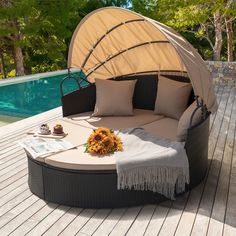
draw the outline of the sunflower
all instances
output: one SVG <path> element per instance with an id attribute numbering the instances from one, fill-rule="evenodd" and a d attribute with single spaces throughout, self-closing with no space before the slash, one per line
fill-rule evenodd
<path id="1" fill-rule="evenodd" d="M 86 144 L 85 143 L 86 150 L 84 151 L 94 155 L 104 155 L 118 151 L 122 151 L 123 149 L 123 145 L 120 138 L 116 135 L 115 135 L 114 131 L 107 128 L 102 128 L 104 127 L 94 130 L 93 132 L 89 137 Z"/>
<path id="2" fill-rule="evenodd" d="M 113 137 L 108 136 L 104 138 L 102 142 L 105 148 L 110 148 L 114 146 L 114 142 L 112 138 Z"/>
<path id="3" fill-rule="evenodd" d="M 111 134 L 111 130 L 107 128 L 102 128 L 104 127 L 100 128 L 99 128 L 95 130 L 96 133 L 101 135 L 101 136 L 105 137 Z"/>

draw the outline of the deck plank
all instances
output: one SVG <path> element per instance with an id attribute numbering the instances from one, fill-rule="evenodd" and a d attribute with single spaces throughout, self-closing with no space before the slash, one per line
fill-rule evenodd
<path id="1" fill-rule="evenodd" d="M 17 172 L 17 173 L 1 182 L 0 183 L 0 191 L 1 191 L 5 188 L 9 186 L 16 181 L 29 173 L 28 172 L 27 166 L 26 168 L 22 170 Z"/>
<path id="2" fill-rule="evenodd" d="M 171 201 L 167 201 L 165 202 L 157 205 L 157 206 L 155 210 L 153 215 L 152 216 L 144 234 L 146 236 L 153 236 L 158 235 L 167 216 L 169 212 L 172 205 L 172 203 Z"/>
<path id="3" fill-rule="evenodd" d="M 59 234 L 65 236 L 72 235 L 76 235 L 80 229 L 84 226 L 95 213 L 97 211 L 94 209 L 86 209 L 82 211 L 81 211 L 73 221 Z"/>
<path id="4" fill-rule="evenodd" d="M 22 202 L 12 209 L 2 216 L 2 218 L 0 226 L 0 235 L 3 235 L 11 233 L 17 227 L 19 223 L 20 222 L 24 219 L 24 215 L 26 215 L 28 208 L 33 204 L 38 201 L 39 201 L 37 197 L 31 194 L 31 195 Z"/>
<path id="5" fill-rule="evenodd" d="M 211 217 L 208 229 L 208 235 L 222 235 L 223 231 L 224 221 L 226 209 L 226 205 L 227 201 L 229 184 L 230 173 L 233 155 L 233 148 L 232 144 L 234 141 L 235 125 L 236 117 L 236 113 L 234 112 L 233 111 L 236 106 L 235 95 L 236 93 L 234 89 L 230 90 L 233 94 L 233 103 L 231 113 L 227 118 L 231 119 L 228 127 L 227 136 L 224 146 L 223 160 L 220 173 L 219 178 L 217 189 L 214 201 L 213 209 L 212 210 Z"/>
<path id="6" fill-rule="evenodd" d="M 16 235 L 14 236 L 24 235 L 28 232 L 29 228 L 28 226 L 27 228 L 27 224 L 28 222 L 31 226 L 35 224 L 35 222 L 33 221 L 27 221 L 29 217 L 33 215 L 36 211 L 40 210 L 44 205 L 45 207 L 45 202 L 42 200 L 37 199 L 34 203 L 32 203 L 30 207 L 26 208 L 28 209 L 22 212 L 18 215 L 6 226 L 6 231 L 8 228 L 8 233 L 10 233 L 10 235 Z M 12 230 L 9 230 L 10 229 Z"/>
<path id="7" fill-rule="evenodd" d="M 226 208 L 225 220 L 224 224 L 223 235 L 228 236 L 232 236 L 236 235 L 236 127 L 235 129 L 234 138 L 231 144 L 228 145 L 231 146 L 232 144 L 233 151 L 230 175 L 228 196 Z M 236 107 L 234 106 L 233 113 L 235 117 L 236 110 Z M 236 117 L 235 120 L 231 121 L 235 124 L 236 122 Z"/>
<path id="8" fill-rule="evenodd" d="M 57 207 L 57 205 L 52 203 L 48 204 L 44 201 L 40 199 L 34 203 L 28 209 L 17 216 L 18 217 L 14 219 L 14 222 L 12 226 L 12 230 L 11 235 L 16 235 L 14 236 L 20 235 L 24 235 L 27 233 L 36 226 L 49 214 Z"/>
<path id="9" fill-rule="evenodd" d="M 31 193 L 28 189 L 18 194 L 17 197 L 11 199 L 3 205 L 0 208 L 0 227 L 4 225 L 3 223 L 5 220 L 6 214 L 13 209 L 22 203 L 33 194 Z"/>
<path id="10" fill-rule="evenodd" d="M 26 155 L 23 154 L 23 153 L 19 153 L 21 154 L 13 155 L 15 156 L 8 161 L 6 161 L 1 165 L 0 166 L 0 171 L 6 168 L 11 166 L 19 161 L 26 160 Z"/>
<path id="11" fill-rule="evenodd" d="M 109 235 L 110 233 L 118 222 L 125 212 L 127 210 L 124 208 L 113 209 L 111 213 L 108 216 L 97 229 L 94 233 L 93 236 L 102 236 Z"/>
<path id="12" fill-rule="evenodd" d="M 46 232 L 48 228 L 52 225 L 65 214 L 65 212 L 69 210 L 69 208 L 70 207 L 61 205 L 56 208 L 49 214 L 31 230 L 25 235 L 31 235 L 29 236 L 35 235 L 33 236 L 39 235 L 39 236 Z"/>
<path id="13" fill-rule="evenodd" d="M 201 184 L 192 190 L 190 191 L 190 195 L 184 211 L 181 218 L 175 234 L 180 236 L 185 235 L 190 235 L 195 219 L 201 199 L 203 192 L 207 179 L 207 177 Z M 219 106 L 219 110 L 213 118 L 211 116 L 211 125 L 215 128 L 210 128 L 209 145 L 209 150 L 208 154 L 209 164 L 207 176 L 208 176 L 210 167 L 217 141 L 220 134 L 220 128 L 222 124 L 223 120 L 223 116 L 219 116 L 219 111 L 224 109 L 225 106 L 226 108 L 227 96 L 222 97 L 224 89 L 228 89 L 225 87 L 226 88 L 221 87 L 218 91 L 219 93 L 217 97 L 218 99 Z M 227 90 L 225 90 L 225 94 L 227 94 Z"/>
<path id="14" fill-rule="evenodd" d="M 209 222 L 215 196 L 217 184 L 218 184 L 218 178 L 220 171 L 223 154 L 224 146 L 226 138 L 226 134 L 228 130 L 229 122 L 228 118 L 231 112 L 232 106 L 232 99 L 229 99 L 230 87 L 227 88 L 223 95 L 227 101 L 225 108 L 219 107 L 218 112 L 219 110 L 219 116 L 223 117 L 223 121 L 221 125 L 219 138 L 216 136 L 217 142 L 212 163 L 210 167 L 208 178 L 204 190 L 201 201 L 193 227 L 191 234 L 194 235 L 206 235 L 207 233 Z"/>
<path id="15" fill-rule="evenodd" d="M 133 208 L 128 208 L 128 209 L 125 213 L 120 219 L 119 221 L 113 229 L 111 233 L 110 232 L 110 236 L 114 236 L 125 235 L 126 233 L 129 229 L 133 223 L 140 212 L 142 208 L 143 207 L 131 207 Z"/>
<path id="16" fill-rule="evenodd" d="M 169 236 L 174 235 L 176 229 L 178 225 L 179 221 L 181 217 L 185 206 L 189 196 L 189 193 L 185 193 L 185 194 L 175 200 L 172 205 L 167 215 L 164 223 L 162 226 L 160 231 L 158 235 L 163 236 Z"/>
<path id="17" fill-rule="evenodd" d="M 224 89 L 224 86 L 221 86 L 217 88 L 217 91 L 216 96 L 218 104 L 220 105 Z M 214 119 L 215 120 L 217 116 L 217 112 L 215 112 L 215 113 L 211 115 L 210 123 L 210 127 L 209 128 L 211 133 L 211 131 L 214 123 Z"/>
<path id="18" fill-rule="evenodd" d="M 21 150 L 21 147 L 16 143 L 12 141 L 10 142 L 8 142 L 6 146 L 5 144 L 2 148 L 1 146 L 0 153 L 0 159 L 1 159 L 5 157 L 4 154 L 7 155 L 11 154 L 11 153 L 16 151 Z"/>
<path id="19" fill-rule="evenodd" d="M 6 180 L 12 177 L 18 173 L 19 172 L 27 168 L 27 163 L 25 159 L 25 162 L 22 164 L 18 166 L 12 170 L 5 174 L 1 176 L 0 177 L 0 183 L 1 183 Z"/>
<path id="20" fill-rule="evenodd" d="M 99 209 L 101 210 L 97 210 L 95 214 L 92 217 L 81 229 L 76 235 L 80 235 L 81 233 L 87 235 L 92 235 L 105 219 L 111 211 L 110 209 Z"/>
<path id="21" fill-rule="evenodd" d="M 127 236 L 134 236 L 132 235 L 140 236 L 144 234 L 152 216 L 156 208 L 156 206 L 154 205 L 147 205 L 143 207 L 138 216 L 132 225 L 127 233 Z"/>
<path id="22" fill-rule="evenodd" d="M 16 168 L 17 167 L 21 166 L 21 165 L 26 163 L 26 159 L 24 158 L 22 159 L 21 159 L 15 163 L 10 166 L 7 167 L 1 170 L 0 171 L 0 177 L 1 177 L 6 174 L 10 172 L 8 171 L 10 171 Z"/>
<path id="23" fill-rule="evenodd" d="M 70 208 L 63 216 L 48 229 L 44 234 L 44 236 L 48 236 L 59 235 L 75 218 L 82 210 L 81 208 Z"/>
<path id="24" fill-rule="evenodd" d="M 0 194 L 0 198 L 1 198 L 16 188 L 17 188 L 28 181 L 28 177 L 29 176 L 25 175 L 21 178 L 20 178 L 10 185 L 9 185 L 3 189 L 1 189 Z"/>
<path id="25" fill-rule="evenodd" d="M 23 183 L 12 191 L 7 194 L 1 198 L 0 199 L 0 206 L 2 206 L 12 199 L 16 200 L 19 196 L 19 194 L 25 191 L 28 191 L 28 185 L 27 183 Z"/>
<path id="26" fill-rule="evenodd" d="M 0 163 L 3 164 L 9 160 L 12 160 L 10 159 L 14 158 L 14 156 L 21 154 L 21 155 L 25 153 L 24 152 L 23 148 L 22 148 L 18 145 L 13 145 L 13 148 L 11 150 L 4 152 L 6 153 L 0 154 Z"/>

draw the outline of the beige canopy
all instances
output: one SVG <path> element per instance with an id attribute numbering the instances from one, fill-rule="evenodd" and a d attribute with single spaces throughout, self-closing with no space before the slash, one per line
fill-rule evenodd
<path id="1" fill-rule="evenodd" d="M 187 72 L 192 84 L 195 93 L 199 98 L 203 100 L 207 107 L 211 112 L 215 112 L 217 108 L 217 102 L 215 96 L 211 75 L 201 57 L 195 49 L 182 37 L 172 29 L 158 22 L 131 11 L 122 8 L 112 7 L 106 7 L 94 11 L 86 16 L 77 27 L 73 35 L 69 49 L 68 62 L 68 68 L 81 68 L 90 81 L 93 82 L 95 78 L 105 79 L 118 76 L 160 71 Z"/>

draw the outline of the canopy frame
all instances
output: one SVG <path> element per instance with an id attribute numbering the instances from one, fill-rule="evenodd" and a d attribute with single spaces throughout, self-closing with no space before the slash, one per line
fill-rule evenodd
<path id="1" fill-rule="evenodd" d="M 184 77 L 188 77 L 187 71 L 171 70 L 148 70 L 150 71 L 146 70 L 148 71 L 142 71 L 126 74 L 124 74 L 120 76 L 112 76 L 112 78 L 117 78 L 117 77 L 121 78 L 123 77 L 132 76 L 146 74 L 157 74 L 161 75 L 159 74 L 165 75 L 165 73 L 169 73 L 167 72 L 174 73 L 182 73 L 180 74 Z M 172 74 L 175 75 L 177 74 Z M 170 75 L 172 75 L 171 73 Z"/>
<path id="2" fill-rule="evenodd" d="M 68 73 L 66 77 L 64 77 L 60 83 L 60 91 L 61 97 L 64 96 L 63 88 L 63 84 L 64 84 L 66 80 L 70 80 L 70 79 L 74 80 L 77 84 L 78 86 L 78 90 L 82 88 L 84 86 L 80 85 L 82 84 L 82 81 L 84 81 L 89 84 L 93 84 L 88 80 L 87 79 L 87 75 L 85 79 L 82 75 L 81 77 L 83 71 L 81 69 L 80 71 L 78 75 L 79 76 L 73 77 L 75 76 L 72 76 L 70 68 L 67 68 Z"/>
<path id="3" fill-rule="evenodd" d="M 105 37 L 111 33 L 111 32 L 119 27 L 124 25 L 127 24 L 140 21 L 147 21 L 144 19 L 135 19 L 133 20 L 129 20 L 118 24 L 111 28 L 104 34 L 99 38 L 93 47 L 89 52 L 84 61 L 82 64 L 81 68 L 83 69 L 87 62 L 89 58 L 92 54 L 94 50 Z"/>
<path id="4" fill-rule="evenodd" d="M 106 63 L 120 55 L 128 51 L 136 48 L 139 47 L 150 44 L 161 43 L 170 43 L 169 41 L 165 40 L 153 40 L 155 41 L 151 41 L 147 42 L 134 45 L 121 51 L 120 51 L 117 53 L 113 55 L 108 57 L 108 59 L 106 59 L 106 60 L 102 62 L 98 65 L 90 72 L 87 74 L 87 78 L 88 77 L 98 69 L 102 66 L 104 66 Z M 86 72 L 90 70 L 89 68 Z"/>

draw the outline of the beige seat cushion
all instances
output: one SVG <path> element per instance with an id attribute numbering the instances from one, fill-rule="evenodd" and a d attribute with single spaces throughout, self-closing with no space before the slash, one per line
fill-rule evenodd
<path id="1" fill-rule="evenodd" d="M 63 127 L 64 132 L 67 134 L 65 138 L 64 139 L 68 141 L 75 146 L 79 146 L 84 145 L 87 141 L 87 140 L 93 129 L 83 125 L 84 124 L 78 125 L 68 122 L 63 118 L 62 119 L 49 122 L 48 124 L 51 130 L 57 124 L 61 124 Z M 45 161 L 45 157 L 37 157 L 36 160 L 43 162 Z"/>
<path id="2" fill-rule="evenodd" d="M 126 116 L 133 115 L 133 105 L 132 103 L 134 90 L 136 82 L 136 80 L 122 81 L 115 81 L 109 80 L 95 79 L 96 91 L 96 103 L 94 111 L 93 116 Z"/>
<path id="3" fill-rule="evenodd" d="M 179 119 L 187 107 L 188 102 L 192 87 L 190 83 L 185 83 L 172 80 L 167 78 L 163 76 L 159 76 L 157 96 L 155 106 L 155 111 L 154 109 L 155 114 L 162 115 L 175 119 L 179 120 Z"/>
<path id="4" fill-rule="evenodd" d="M 84 146 L 80 146 L 76 148 L 78 149 L 74 149 L 52 155 L 45 158 L 45 163 L 57 167 L 69 169 L 86 170 L 116 170 L 116 164 L 114 156 L 106 156 L 102 158 L 97 157 L 89 155 L 90 154 L 84 152 L 85 148 Z M 164 118 L 146 125 L 142 126 L 146 131 L 156 136 L 170 139 L 175 140 L 177 131 L 178 121 L 170 118 Z"/>
<path id="5" fill-rule="evenodd" d="M 100 158 L 96 156 L 92 156 L 87 153 L 84 152 L 85 148 L 81 146 L 76 149 L 68 150 L 67 151 L 55 154 L 46 158 L 45 159 L 45 163 L 57 167 L 69 169 L 86 170 L 114 170 L 116 169 L 116 165 L 115 158 L 111 155 L 112 156 L 107 156 Z"/>
<path id="6" fill-rule="evenodd" d="M 145 129 L 145 131 L 146 131 L 158 137 L 165 138 L 172 140 L 176 140 L 177 130 L 178 124 L 178 120 L 177 120 L 170 118 L 164 118 L 159 120 L 143 126 L 141 127 Z"/>
<path id="7" fill-rule="evenodd" d="M 190 127 L 190 123 L 191 117 L 193 113 L 197 107 L 197 103 L 195 102 L 193 102 L 185 111 L 181 117 L 178 124 L 177 135 L 177 140 L 180 141 L 184 141 L 186 140 L 187 132 L 188 128 Z M 202 118 L 202 114 L 201 109 L 197 109 L 193 117 L 192 124 L 191 124 L 192 126 L 196 125 L 200 122 Z"/>
<path id="8" fill-rule="evenodd" d="M 95 128 L 102 127 L 107 127 L 113 129 L 118 129 L 135 127 L 139 127 L 141 126 L 163 118 L 163 116 L 158 116 L 153 113 L 154 112 L 150 110 L 134 109 L 134 116 L 118 117 L 91 117 L 92 112 L 82 113 L 68 117 L 63 118 L 59 120 L 53 121 L 49 123 L 50 128 L 52 129 L 54 125 L 59 123 L 63 126 L 64 132 L 68 134 L 65 139 L 77 147 L 82 146 L 86 143 L 89 136 Z M 36 160 L 44 162 L 46 158 L 40 157 Z M 61 153 L 60 155 L 64 155 L 63 153 L 70 152 L 75 153 L 71 150 Z M 60 154 L 55 154 L 58 155 Z"/>
<path id="9" fill-rule="evenodd" d="M 83 113 L 63 118 L 64 121 L 78 125 L 82 127 L 87 127 L 93 129 L 99 127 L 107 127 L 113 129 L 118 129 L 135 127 L 139 127 L 141 126 L 163 118 L 165 116 L 159 115 L 155 115 L 153 111 L 149 110 L 138 109 L 134 109 L 134 116 L 126 116 L 100 117 L 92 117 L 90 112 Z"/>

